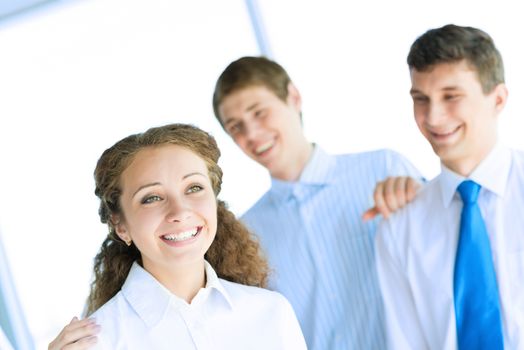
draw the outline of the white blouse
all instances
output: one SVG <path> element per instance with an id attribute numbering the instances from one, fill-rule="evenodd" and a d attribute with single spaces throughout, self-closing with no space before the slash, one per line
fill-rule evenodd
<path id="1" fill-rule="evenodd" d="M 122 288 L 116 295 L 92 315 L 102 327 L 95 349 L 171 349 L 196 349 L 200 350 L 217 349 L 306 349 L 306 345 L 294 312 L 288 301 L 281 294 L 260 288 L 252 287 L 230 282 L 219 278 L 209 263 L 205 262 L 207 281 L 206 287 L 199 290 L 190 304 L 170 292 L 135 261 Z"/>

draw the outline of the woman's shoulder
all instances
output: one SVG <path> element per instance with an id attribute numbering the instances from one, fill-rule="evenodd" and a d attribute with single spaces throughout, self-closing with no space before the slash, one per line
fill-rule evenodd
<path id="1" fill-rule="evenodd" d="M 121 291 L 120 291 L 108 301 L 95 311 L 90 317 L 96 318 L 98 323 L 103 320 L 109 320 L 115 316 L 119 312 L 117 311 L 121 308 L 121 304 L 123 300 Z"/>
<path id="2" fill-rule="evenodd" d="M 264 307 L 272 306 L 278 307 L 287 306 L 289 303 L 283 295 L 275 291 L 253 286 L 244 285 L 222 279 L 220 281 L 226 291 L 231 298 L 233 303 L 245 303 L 249 304 L 254 303 L 258 303 L 258 305 L 264 305 Z"/>
<path id="3" fill-rule="evenodd" d="M 257 338 L 260 343 L 255 348 L 262 348 L 281 349 L 306 349 L 306 345 L 295 314 L 288 300 L 280 293 L 257 287 L 243 285 L 227 281 L 221 279 L 222 284 L 229 296 L 234 310 L 238 310 L 237 316 L 242 320 L 242 326 L 247 333 L 253 334 L 253 339 Z"/>
<path id="4" fill-rule="evenodd" d="M 124 309 L 126 308 L 125 302 L 121 290 L 118 293 L 93 313 L 90 317 L 96 319 L 96 323 L 101 326 L 101 331 L 98 335 L 98 341 L 96 349 L 113 349 L 118 337 L 119 332 L 121 331 L 120 324 L 121 319 L 126 317 Z"/>

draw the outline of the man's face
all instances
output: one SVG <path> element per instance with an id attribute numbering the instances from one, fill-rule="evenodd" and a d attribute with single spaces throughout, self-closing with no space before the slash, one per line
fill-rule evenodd
<path id="1" fill-rule="evenodd" d="M 428 141 L 445 166 L 462 175 L 467 176 L 484 158 L 496 143 L 497 133 L 497 116 L 505 104 L 507 93 L 504 84 L 500 84 L 487 94 L 483 92 L 477 73 L 464 61 L 453 63 L 440 63 L 426 71 L 421 72 L 411 69 L 411 79 L 412 83 L 411 94 L 413 101 L 415 120 L 421 132 Z"/>
<path id="2" fill-rule="evenodd" d="M 300 119 L 301 103 L 300 96 L 294 86 L 290 84 L 288 96 L 286 101 L 282 101 L 270 90 L 264 86 L 260 85 L 251 86 L 234 92 L 224 98 L 218 109 L 221 121 L 226 131 L 245 154 L 269 170 L 273 177 L 284 179 L 288 164 L 293 163 L 294 159 L 300 156 L 307 142 L 303 134 Z"/>

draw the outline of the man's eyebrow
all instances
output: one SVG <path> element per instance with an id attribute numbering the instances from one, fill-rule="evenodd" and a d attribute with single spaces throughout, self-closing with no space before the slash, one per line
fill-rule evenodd
<path id="1" fill-rule="evenodd" d="M 259 102 L 254 102 L 254 103 L 247 107 L 246 110 L 247 111 L 251 111 L 256 108 L 259 104 Z"/>
<path id="2" fill-rule="evenodd" d="M 462 89 L 458 86 L 452 85 L 454 86 L 447 86 L 439 90 L 444 91 L 451 91 L 460 90 Z M 412 89 L 414 88 L 410 89 L 410 93 L 411 95 L 416 94 L 420 94 L 425 95 L 423 92 L 417 89 Z"/>
<path id="3" fill-rule="evenodd" d="M 223 126 L 226 126 L 237 121 L 236 120 L 235 118 L 229 118 L 225 120 L 223 124 L 225 125 Z"/>
<path id="4" fill-rule="evenodd" d="M 461 90 L 461 87 L 453 85 L 454 86 L 448 86 L 443 88 L 443 89 L 441 90 L 446 91 Z"/>
<path id="5" fill-rule="evenodd" d="M 245 110 L 247 112 L 249 112 L 258 107 L 259 103 L 260 102 L 254 102 L 254 103 L 248 106 Z M 228 118 L 223 122 L 224 126 L 231 125 L 229 124 L 234 123 L 238 120 L 235 118 Z"/>
<path id="6" fill-rule="evenodd" d="M 423 93 L 419 90 L 415 89 L 411 88 L 413 89 L 410 89 L 409 93 L 411 94 L 409 95 L 417 94 L 421 94 Z"/>

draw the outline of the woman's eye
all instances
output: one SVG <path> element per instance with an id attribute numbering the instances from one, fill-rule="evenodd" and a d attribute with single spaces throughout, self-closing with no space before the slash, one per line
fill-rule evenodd
<path id="1" fill-rule="evenodd" d="M 142 201 L 142 204 L 149 204 L 158 201 L 162 200 L 163 199 L 159 196 L 155 195 L 145 197 Z"/>
<path id="2" fill-rule="evenodd" d="M 203 187 L 199 185 L 193 185 L 189 187 L 186 192 L 189 193 L 193 193 L 198 192 L 204 189 L 203 188 Z"/>

